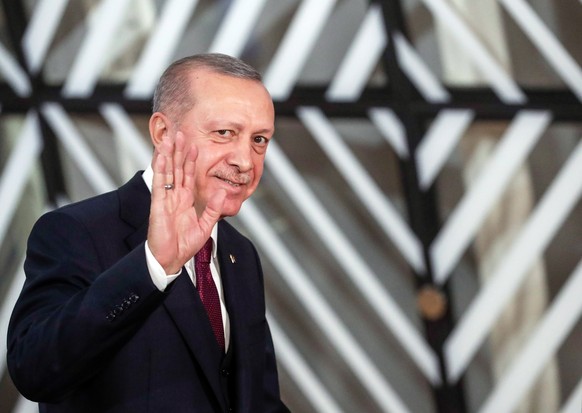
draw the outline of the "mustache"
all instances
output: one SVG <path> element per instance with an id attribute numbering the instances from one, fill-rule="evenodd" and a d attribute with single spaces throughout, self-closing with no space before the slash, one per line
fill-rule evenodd
<path id="1" fill-rule="evenodd" d="M 214 171 L 214 176 L 215 176 L 221 179 L 230 181 L 237 184 L 245 185 L 251 183 L 251 176 L 246 173 L 241 173 L 233 169 L 221 169 Z"/>

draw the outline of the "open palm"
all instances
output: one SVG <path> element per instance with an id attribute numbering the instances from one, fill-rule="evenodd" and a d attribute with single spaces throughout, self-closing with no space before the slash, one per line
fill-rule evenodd
<path id="1" fill-rule="evenodd" d="M 187 144 L 185 136 L 179 131 L 174 140 L 169 136 L 165 136 L 161 144 L 156 147 L 152 165 L 153 169 L 152 198 L 150 213 L 148 235 L 148 243 L 150 250 L 167 274 L 176 274 L 186 262 L 194 256 L 210 236 L 212 229 L 221 216 L 221 211 L 226 195 L 226 191 L 218 191 L 209 201 L 204 211 L 198 216 L 194 207 L 195 195 L 195 169 L 197 154 L 196 146 Z"/>

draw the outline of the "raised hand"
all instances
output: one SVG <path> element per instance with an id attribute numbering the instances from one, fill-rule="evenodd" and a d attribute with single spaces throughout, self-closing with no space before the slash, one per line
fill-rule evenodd
<path id="1" fill-rule="evenodd" d="M 198 153 L 195 145 L 187 142 L 186 138 L 182 132 L 178 131 L 174 139 L 169 132 L 156 148 L 152 165 L 153 169 L 152 198 L 150 213 L 148 235 L 148 244 L 151 252 L 164 269 L 167 275 L 177 273 L 180 269 L 203 245 L 210 236 L 213 227 L 220 218 L 226 195 L 226 191 L 220 190 L 213 196 L 209 200 L 204 211 L 198 216 L 194 206 L 196 194 L 195 182 L 196 160 Z"/>

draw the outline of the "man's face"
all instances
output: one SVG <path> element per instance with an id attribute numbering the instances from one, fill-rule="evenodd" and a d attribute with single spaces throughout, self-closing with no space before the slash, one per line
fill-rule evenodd
<path id="1" fill-rule="evenodd" d="M 192 74 L 191 86 L 195 93 L 195 101 L 193 107 L 183 115 L 177 127 L 185 136 L 187 141 L 195 145 L 198 150 L 195 181 L 195 206 L 199 215 L 205 207 L 212 194 L 221 188 L 226 190 L 226 199 L 221 216 L 232 216 L 238 213 L 242 204 L 256 189 L 262 175 L 264 159 L 268 144 L 274 133 L 274 111 L 272 99 L 262 84 L 255 81 L 222 75 L 205 70 L 200 70 Z"/>

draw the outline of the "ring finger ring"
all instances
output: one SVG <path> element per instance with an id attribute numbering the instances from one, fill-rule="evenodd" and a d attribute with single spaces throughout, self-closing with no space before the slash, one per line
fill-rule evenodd
<path id="1" fill-rule="evenodd" d="M 174 189 L 174 185 L 172 184 L 165 184 L 164 187 L 165 190 L 170 190 Z"/>

